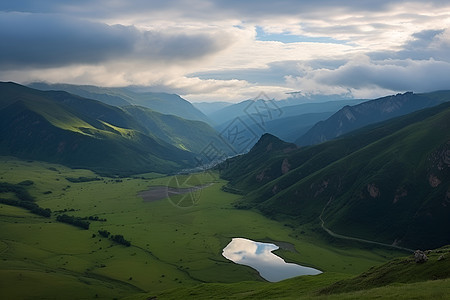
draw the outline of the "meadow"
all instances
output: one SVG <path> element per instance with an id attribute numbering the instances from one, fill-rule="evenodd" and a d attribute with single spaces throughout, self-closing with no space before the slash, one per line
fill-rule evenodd
<path id="1" fill-rule="evenodd" d="M 298 280 L 311 282 L 310 287 L 329 284 L 344 278 L 348 278 L 405 253 L 389 249 L 335 241 L 307 225 L 293 229 L 288 224 L 266 218 L 256 211 L 236 209 L 232 204 L 242 196 L 224 192 L 221 188 L 227 182 L 219 178 L 217 173 L 201 173 L 168 177 L 153 173 L 123 178 L 102 177 L 88 170 L 67 168 L 61 165 L 19 160 L 12 157 L 2 157 L 0 161 L 0 181 L 15 184 L 28 180 L 34 182 L 26 188 L 40 207 L 52 209 L 52 218 L 39 217 L 21 208 L 0 204 L 0 296 L 5 299 L 35 297 L 72 299 L 87 298 L 146 298 L 155 294 L 160 299 L 178 297 L 170 291 L 212 288 L 216 285 L 224 285 L 216 291 L 227 293 L 227 288 L 245 286 L 262 290 L 291 284 L 293 288 Z M 245 237 L 256 241 L 277 242 L 286 246 L 276 252 L 288 261 L 314 267 L 324 271 L 323 275 L 292 279 L 281 283 L 267 283 L 252 268 L 232 263 L 221 256 L 222 250 L 235 237 Z M 168 199 L 146 202 L 137 194 L 154 186 L 185 187 L 204 183 L 205 188 L 190 195 L 173 195 Z M 80 217 L 98 217 L 104 221 L 90 221 L 90 228 L 86 230 L 56 221 L 56 216 L 63 214 Z M 99 235 L 98 230 L 105 230 L 115 235 L 121 234 L 132 244 L 129 248 Z M 1 198 L 15 198 L 13 193 L 0 193 Z"/>

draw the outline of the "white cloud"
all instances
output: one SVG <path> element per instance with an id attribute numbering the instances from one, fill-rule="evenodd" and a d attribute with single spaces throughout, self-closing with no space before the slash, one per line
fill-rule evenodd
<path id="1" fill-rule="evenodd" d="M 308 93 L 349 94 L 368 97 L 405 90 L 423 91 L 450 87 L 445 75 L 450 60 L 450 8 L 448 1 L 331 1 L 305 1 L 283 0 L 279 1 L 189 0 L 151 1 L 146 0 L 124 1 L 64 1 L 48 0 L 38 1 L 27 0 L 0 2 L 0 36 L 2 43 L 0 50 L 0 80 L 24 82 L 37 80 L 110 86 L 145 85 L 157 90 L 177 92 L 191 100 L 199 101 L 220 100 L 236 101 L 251 98 L 262 91 L 276 98 L 284 97 L 285 92 L 300 90 Z M 257 27 L 272 36 L 274 41 L 258 40 Z M 276 40 L 277 36 L 288 35 L 299 38 L 297 43 L 284 43 L 282 39 Z"/>

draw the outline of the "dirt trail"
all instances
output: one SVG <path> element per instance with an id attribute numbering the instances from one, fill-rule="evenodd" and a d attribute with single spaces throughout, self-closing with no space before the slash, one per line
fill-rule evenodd
<path id="1" fill-rule="evenodd" d="M 319 217 L 321 224 L 322 229 L 327 232 L 330 236 L 341 239 L 356 241 L 366 243 L 378 245 L 382 246 L 387 247 L 398 249 L 403 251 L 414 252 L 414 250 L 407 248 L 394 245 L 390 244 L 381 243 L 379 242 L 362 239 L 343 235 L 335 233 L 329 229 L 325 226 L 325 223 L 322 217 L 324 212 L 330 201 L 325 205 Z"/>

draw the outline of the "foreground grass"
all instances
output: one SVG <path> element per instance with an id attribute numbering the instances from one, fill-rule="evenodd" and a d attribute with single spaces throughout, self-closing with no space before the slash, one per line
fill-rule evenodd
<path id="1" fill-rule="evenodd" d="M 318 300 L 325 299 L 329 300 L 340 299 L 419 299 L 449 299 L 450 291 L 450 279 L 446 279 L 404 284 L 398 283 L 382 287 L 353 292 L 344 293 L 329 295 L 318 295 L 317 290 L 322 286 L 330 283 L 343 275 L 330 274 L 326 275 L 325 274 L 312 278 L 298 278 L 284 281 L 280 283 L 273 283 L 259 284 L 251 282 L 247 282 L 235 284 L 203 284 L 193 288 L 183 289 L 177 289 L 161 293 L 157 295 L 157 299 L 267 299 L 313 299 Z M 146 299 L 146 295 L 136 295 L 125 299 Z"/>
<path id="2" fill-rule="evenodd" d="M 221 187 L 226 182 L 208 174 L 177 176 L 177 180 L 153 174 L 131 178 L 104 178 L 100 180 L 74 183 L 65 178 L 93 178 L 98 176 L 87 170 L 73 170 L 63 166 L 36 162 L 28 162 L 3 157 L 0 161 L 0 181 L 16 184 L 25 180 L 31 180 L 35 183 L 27 188 L 41 207 L 51 209 L 54 213 L 51 219 L 35 216 L 25 210 L 0 204 L 0 293 L 1 298 L 54 297 L 68 299 L 91 298 L 120 298 L 133 295 L 144 298 L 153 295 L 164 298 L 189 291 L 188 296 L 196 298 L 196 291 L 204 295 L 231 295 L 231 290 L 242 291 L 242 295 L 264 296 L 266 292 L 273 296 L 287 297 L 301 285 L 306 289 L 325 285 L 357 274 L 400 254 L 395 251 L 375 247 L 363 249 L 346 245 L 339 246 L 327 244 L 306 228 L 301 235 L 280 223 L 266 218 L 252 210 L 236 210 L 231 204 L 241 196 L 222 192 Z M 310 276 L 274 284 L 264 282 L 254 269 L 232 263 L 221 256 L 222 250 L 233 237 L 243 237 L 261 241 L 282 241 L 292 246 L 277 252 L 290 261 L 318 268 L 326 273 L 319 276 Z M 178 197 L 145 203 L 137 193 L 153 186 L 169 185 L 174 186 L 185 183 L 212 184 L 196 193 L 195 206 L 177 207 Z M 95 216 L 106 219 L 106 222 L 92 222 L 88 231 L 54 221 L 58 211 L 80 217 Z M 98 230 L 106 230 L 114 234 L 120 234 L 133 243 L 131 247 L 118 245 L 98 235 Z M 15 197 L 10 194 L 2 194 L 1 197 Z"/>

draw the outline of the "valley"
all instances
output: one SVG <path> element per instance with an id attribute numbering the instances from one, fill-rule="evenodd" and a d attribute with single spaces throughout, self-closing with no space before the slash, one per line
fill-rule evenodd
<path id="1" fill-rule="evenodd" d="M 204 188 L 196 205 L 185 209 L 176 207 L 166 199 L 147 203 L 137 194 L 154 186 L 167 185 L 170 179 L 157 174 L 146 174 L 125 178 L 114 178 L 102 177 L 98 180 L 79 183 L 70 182 L 66 178 L 93 178 L 95 174 L 87 170 L 75 170 L 59 165 L 19 160 L 11 157 L 1 159 L 1 180 L 16 184 L 32 178 L 33 183 L 28 189 L 39 205 L 52 210 L 53 217 L 45 218 L 31 214 L 23 209 L 1 204 L 1 230 L 0 238 L 2 242 L 1 289 L 4 295 L 23 297 L 30 295 L 48 297 L 55 293 L 69 299 L 76 294 L 74 299 L 82 296 L 106 298 L 144 293 L 156 295 L 173 288 L 187 288 L 202 283 L 235 283 L 246 281 L 264 282 L 253 269 L 235 264 L 222 257 L 222 249 L 235 237 L 244 237 L 267 242 L 277 241 L 291 243 L 297 251 L 281 250 L 275 252 L 289 261 L 318 268 L 328 274 L 336 274 L 334 278 L 339 279 L 358 274 L 389 259 L 406 253 L 390 249 L 331 242 L 320 233 L 307 227 L 293 229 L 279 222 L 265 218 L 256 211 L 235 209 L 232 204 L 240 196 L 222 192 L 221 188 L 226 182 L 208 173 L 196 174 L 197 180 L 212 184 Z M 91 221 L 89 229 L 85 230 L 55 221 L 55 216 L 64 213 L 80 217 L 96 216 L 107 221 Z M 106 230 L 114 234 L 121 234 L 132 243 L 130 247 L 115 244 L 99 235 L 98 230 Z M 32 289 L 23 290 L 23 285 L 32 285 Z"/>
<path id="2" fill-rule="evenodd" d="M 450 300 L 450 1 L 428 0 L 344 1 L 223 1 L 219 0 L 83 1 L 2 1 L 0 10 L 0 300 L 68 299 L 143 300 L 213 300 L 217 299 L 330 300 L 338 299 Z"/>
<path id="3" fill-rule="evenodd" d="M 8 82 L 0 84 L 0 155 L 0 289 L 2 298 L 51 298 L 57 296 L 66 299 L 189 299 L 231 298 L 236 299 L 352 299 L 386 297 L 409 299 L 412 295 L 444 297 L 449 288 L 449 245 L 450 131 L 450 99 L 447 92 L 416 94 L 408 93 L 366 101 L 348 100 L 353 106 L 337 101 L 283 106 L 288 112 L 286 117 L 247 125 L 256 120 L 251 112 L 231 120 L 231 124 L 240 124 L 249 130 L 239 137 L 239 128 L 227 125 L 212 127 L 209 120 L 194 120 L 153 110 L 169 98 L 192 109 L 192 105 L 176 96 L 83 86 L 63 85 L 59 87 L 100 99 L 95 100 L 61 91 L 43 91 Z M 343 128 L 337 135 L 332 129 L 329 141 L 302 146 L 256 130 L 286 131 L 291 141 L 302 132 L 317 132 L 317 128 L 337 128 L 336 118 Z M 313 275 L 274 277 L 274 271 L 281 266 Z M 426 250 L 427 262 L 415 263 L 413 251 Z M 132 96 L 157 102 L 152 108 L 137 105 Z M 277 104 L 259 99 L 251 104 L 255 110 Z M 271 267 L 264 266 L 252 260 L 262 252 Z M 230 246 L 235 241 L 251 241 L 251 245 L 241 249 Z M 244 100 L 243 104 L 222 108 L 233 111 L 249 104 Z M 366 121 L 367 107 L 376 117 Z"/>

